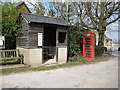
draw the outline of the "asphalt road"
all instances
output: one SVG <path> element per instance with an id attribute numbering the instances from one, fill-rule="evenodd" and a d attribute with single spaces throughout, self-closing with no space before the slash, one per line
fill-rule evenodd
<path id="1" fill-rule="evenodd" d="M 115 58 L 110 60 L 101 62 L 94 64 L 84 65 L 80 66 L 76 66 L 68 68 L 62 68 L 54 70 L 46 71 L 40 71 L 32 72 L 32 71 L 20 73 L 8 75 L 7 76 L 0 76 L 1 77 L 2 77 L 2 82 L 0 84 L 3 88 L 118 88 L 118 59 L 116 56 Z"/>

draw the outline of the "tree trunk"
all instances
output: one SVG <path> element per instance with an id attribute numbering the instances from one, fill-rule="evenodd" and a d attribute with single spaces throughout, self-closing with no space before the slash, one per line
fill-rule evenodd
<path id="1" fill-rule="evenodd" d="M 106 31 L 98 31 L 99 35 L 98 44 L 98 46 L 104 46 L 104 32 Z"/>

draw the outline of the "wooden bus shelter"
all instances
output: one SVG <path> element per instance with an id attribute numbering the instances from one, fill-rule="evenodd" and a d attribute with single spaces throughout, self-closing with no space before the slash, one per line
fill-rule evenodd
<path id="1" fill-rule="evenodd" d="M 16 41 L 17 47 L 18 50 L 19 48 L 20 54 L 23 54 L 24 58 L 23 60 L 24 64 L 34 65 L 38 65 L 47 64 L 56 63 L 60 64 L 68 62 L 67 61 L 67 56 L 68 50 L 67 46 L 68 30 L 68 26 L 65 22 L 64 20 L 56 18 L 47 17 L 36 15 L 29 13 L 21 13 L 20 18 L 20 23 L 21 21 L 20 27 L 22 28 L 22 32 L 19 36 Z"/>

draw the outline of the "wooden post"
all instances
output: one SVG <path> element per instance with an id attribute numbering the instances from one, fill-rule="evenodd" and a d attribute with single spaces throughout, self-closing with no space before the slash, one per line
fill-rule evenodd
<path id="1" fill-rule="evenodd" d="M 68 0 L 67 0 L 66 4 L 67 2 L 66 9 L 66 21 L 68 24 Z"/>
<path id="2" fill-rule="evenodd" d="M 20 60 L 21 58 L 21 63 L 22 65 L 22 60 L 23 60 L 22 54 Z"/>

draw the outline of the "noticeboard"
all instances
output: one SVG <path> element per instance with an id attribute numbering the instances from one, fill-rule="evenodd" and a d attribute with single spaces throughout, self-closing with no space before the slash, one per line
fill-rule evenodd
<path id="1" fill-rule="evenodd" d="M 42 46 L 42 33 L 38 33 L 38 46 Z"/>

